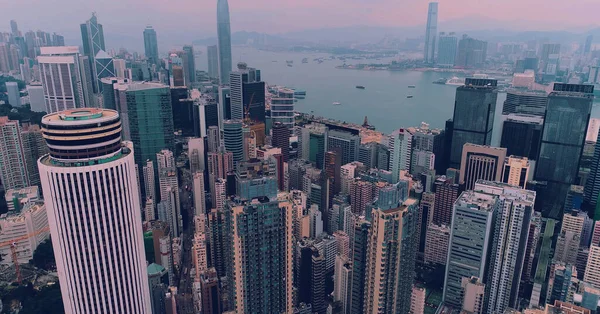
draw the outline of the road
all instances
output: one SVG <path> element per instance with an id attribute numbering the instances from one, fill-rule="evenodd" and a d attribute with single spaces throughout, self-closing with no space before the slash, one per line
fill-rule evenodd
<path id="1" fill-rule="evenodd" d="M 193 314 L 196 312 L 194 306 L 192 291 L 193 278 L 190 277 L 190 272 L 193 267 L 191 247 L 192 249 L 194 230 L 192 205 L 193 203 L 193 198 L 191 190 L 191 186 L 192 182 L 187 182 L 183 180 L 180 185 L 182 188 L 180 192 L 181 208 L 181 212 L 183 216 L 183 232 L 182 236 L 183 244 L 183 249 L 182 264 L 180 268 L 177 302 L 178 306 L 178 314 Z"/>

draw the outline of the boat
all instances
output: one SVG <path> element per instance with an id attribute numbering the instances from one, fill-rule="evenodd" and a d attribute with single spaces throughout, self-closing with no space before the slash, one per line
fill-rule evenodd
<path id="1" fill-rule="evenodd" d="M 414 85 L 408 85 L 408 88 L 416 88 L 416 86 Z"/>
<path id="2" fill-rule="evenodd" d="M 342 104 L 339 102 L 334 102 L 332 103 L 334 106 L 338 106 Z"/>
<path id="3" fill-rule="evenodd" d="M 415 97 L 412 95 L 407 95 L 407 99 L 408 97 L 409 99 Z"/>
<path id="4" fill-rule="evenodd" d="M 308 58 L 303 58 L 302 61 L 302 63 L 308 63 Z"/>
<path id="5" fill-rule="evenodd" d="M 287 64 L 288 67 L 293 67 L 293 65 L 291 64 Z"/>
<path id="6" fill-rule="evenodd" d="M 444 85 L 446 84 L 447 80 L 446 78 L 441 78 L 437 80 L 432 82 L 433 84 L 437 84 Z"/>
<path id="7" fill-rule="evenodd" d="M 286 60 L 286 63 L 288 64 L 292 64 L 295 62 L 292 60 Z"/>
<path id="8" fill-rule="evenodd" d="M 358 89 L 363 89 L 364 91 L 365 87 L 364 86 L 358 85 L 355 87 Z"/>
<path id="9" fill-rule="evenodd" d="M 463 78 L 453 77 L 447 81 L 446 84 L 447 85 L 461 86 L 465 84 L 465 79 Z"/>
<path id="10" fill-rule="evenodd" d="M 294 90 L 294 96 L 306 96 L 306 91 L 304 90 Z"/>

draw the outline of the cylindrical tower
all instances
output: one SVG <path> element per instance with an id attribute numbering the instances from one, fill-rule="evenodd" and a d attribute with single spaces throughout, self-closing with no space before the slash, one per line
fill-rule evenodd
<path id="1" fill-rule="evenodd" d="M 117 111 L 85 108 L 59 112 L 47 115 L 42 120 L 42 132 L 51 153 L 39 159 L 38 163 L 61 287 L 62 297 L 66 313 L 147 313 L 151 312 L 143 242 L 139 198 L 132 144 L 128 142 L 121 142 L 121 122 Z"/>

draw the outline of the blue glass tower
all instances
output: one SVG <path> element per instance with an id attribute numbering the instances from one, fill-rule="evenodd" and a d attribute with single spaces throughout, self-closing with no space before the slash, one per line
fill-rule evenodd
<path id="1" fill-rule="evenodd" d="M 229 8 L 227 0 L 218 0 L 217 7 L 217 15 L 218 49 L 218 62 L 220 83 L 223 85 L 229 85 L 229 74 L 232 70 L 231 34 L 230 25 Z"/>

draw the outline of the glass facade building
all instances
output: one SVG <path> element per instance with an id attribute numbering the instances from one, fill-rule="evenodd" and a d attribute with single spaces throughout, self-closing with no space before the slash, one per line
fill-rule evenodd
<path id="1" fill-rule="evenodd" d="M 217 22 L 218 44 L 218 66 L 220 83 L 223 85 L 229 85 L 229 75 L 232 70 L 231 34 L 230 25 L 230 21 L 228 1 L 226 0 L 218 0 L 217 7 Z"/>
<path id="2" fill-rule="evenodd" d="M 548 97 L 548 104 L 545 117 L 539 154 L 534 179 L 538 181 L 546 181 L 552 193 L 542 200 L 541 205 L 537 209 L 542 211 L 543 216 L 547 218 L 561 219 L 562 215 L 564 200 L 572 184 L 576 183 L 581 155 L 584 145 L 593 102 L 593 85 L 561 84 L 556 83 L 553 91 Z"/>
<path id="3" fill-rule="evenodd" d="M 158 64 L 158 52 L 157 35 L 155 30 L 151 26 L 147 26 L 143 32 L 144 42 L 144 50 L 146 58 L 150 64 Z"/>
<path id="4" fill-rule="evenodd" d="M 470 143 L 480 145 L 490 145 L 492 136 L 494 118 L 497 99 L 497 81 L 489 79 L 473 79 L 467 78 L 464 86 L 457 87 L 453 120 L 452 143 L 450 149 L 450 167 L 459 169 L 462 153 L 463 144 Z"/>

